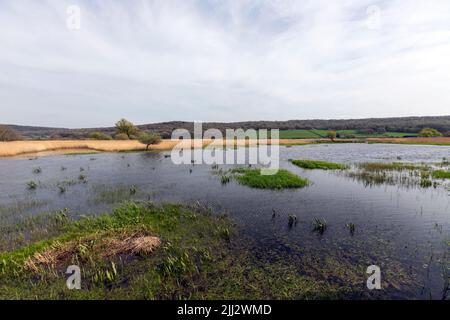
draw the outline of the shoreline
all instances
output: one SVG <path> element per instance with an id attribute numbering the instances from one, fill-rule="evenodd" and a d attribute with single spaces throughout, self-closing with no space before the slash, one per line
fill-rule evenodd
<path id="1" fill-rule="evenodd" d="M 135 140 L 67 140 L 59 140 L 31 141 L 0 142 L 0 158 L 5 158 L 21 156 L 45 156 L 67 154 L 87 153 L 98 152 L 122 152 L 143 151 L 147 150 L 145 145 Z M 333 142 L 328 139 L 279 139 L 279 146 L 288 146 L 303 145 L 319 143 L 378 143 L 399 144 L 422 145 L 450 146 L 450 137 L 438 137 L 436 138 L 378 138 L 356 139 L 335 139 Z M 194 140 L 185 140 L 186 147 L 201 148 L 224 145 L 226 141 L 220 140 L 204 140 L 200 141 Z M 153 145 L 148 148 L 149 151 L 169 151 L 180 142 L 178 141 L 166 139 L 157 145 Z M 257 145 L 257 141 L 251 140 L 236 140 L 234 146 L 242 146 Z M 262 144 L 271 144 L 270 140 L 265 140 Z"/>

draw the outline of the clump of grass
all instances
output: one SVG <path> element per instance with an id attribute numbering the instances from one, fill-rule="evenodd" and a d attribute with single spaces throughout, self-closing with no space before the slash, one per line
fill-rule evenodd
<path id="1" fill-rule="evenodd" d="M 445 156 L 442 160 L 441 165 L 442 167 L 446 166 L 450 166 L 450 163 L 449 158 L 448 160 Z"/>
<path id="2" fill-rule="evenodd" d="M 428 170 L 429 168 L 428 166 L 421 164 L 408 163 L 398 162 L 387 163 L 377 162 L 371 163 L 373 162 L 365 162 L 367 163 L 362 163 L 358 164 L 358 168 L 368 171 L 373 171 L 377 172 L 382 171 L 403 171 L 410 170 L 408 171 L 421 170 Z"/>
<path id="3" fill-rule="evenodd" d="M 64 194 L 66 191 L 67 190 L 65 186 L 63 185 L 58 185 L 59 192 L 60 194 Z"/>
<path id="4" fill-rule="evenodd" d="M 450 171 L 438 170 L 432 172 L 432 177 L 435 179 L 450 179 Z"/>
<path id="5" fill-rule="evenodd" d="M 289 215 L 288 220 L 288 226 L 291 228 L 296 225 L 297 225 L 297 217 L 294 215 Z"/>
<path id="6" fill-rule="evenodd" d="M 323 235 L 325 232 L 327 228 L 327 223 L 325 219 L 319 218 L 315 218 L 313 221 L 313 231 L 318 233 L 321 235 Z"/>
<path id="7" fill-rule="evenodd" d="M 356 228 L 355 224 L 353 223 L 348 223 L 346 226 L 349 230 L 351 236 L 353 236 L 355 232 Z"/>
<path id="8" fill-rule="evenodd" d="M 362 170 L 363 171 L 350 172 L 348 175 L 349 177 L 357 180 L 363 182 L 366 187 L 368 186 L 372 186 L 376 185 L 385 184 L 393 185 L 395 180 L 393 176 L 385 172 L 379 171 L 381 172 L 373 172 Z"/>
<path id="9" fill-rule="evenodd" d="M 230 176 L 225 175 L 221 175 L 221 182 L 223 185 L 228 184 L 231 180 Z"/>
<path id="10" fill-rule="evenodd" d="M 38 174 L 42 173 L 42 168 L 38 167 L 36 168 L 34 168 L 33 171 L 34 174 Z"/>
<path id="11" fill-rule="evenodd" d="M 235 174 L 235 178 L 240 184 L 248 186 L 253 188 L 266 189 L 271 189 L 278 190 L 294 188 L 303 188 L 309 185 L 309 181 L 306 179 L 298 176 L 289 171 L 284 169 L 280 169 L 273 174 L 269 175 L 262 175 L 260 169 L 240 168 L 235 168 L 230 171 Z"/>
<path id="12" fill-rule="evenodd" d="M 433 186 L 433 181 L 427 178 L 422 178 L 419 183 L 420 187 L 425 188 L 429 188 Z"/>
<path id="13" fill-rule="evenodd" d="M 29 190 L 33 190 L 37 189 L 38 185 L 38 183 L 34 181 L 30 181 L 28 182 L 27 183 L 27 187 Z"/>
<path id="14" fill-rule="evenodd" d="M 137 187 L 134 185 L 129 186 L 121 185 L 110 187 L 106 185 L 93 185 L 93 191 L 95 195 L 92 201 L 95 203 L 116 203 L 131 199 L 137 192 Z"/>
<path id="15" fill-rule="evenodd" d="M 343 164 L 324 161 L 314 160 L 290 160 L 292 161 L 290 162 L 299 167 L 307 169 L 312 169 L 333 170 L 342 170 L 347 169 L 350 167 L 347 165 Z"/>

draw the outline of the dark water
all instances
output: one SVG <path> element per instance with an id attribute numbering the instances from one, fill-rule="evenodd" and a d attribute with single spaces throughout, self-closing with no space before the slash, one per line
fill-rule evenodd
<path id="1" fill-rule="evenodd" d="M 445 255 L 450 248 L 443 242 L 450 237 L 450 192 L 444 188 L 425 189 L 383 185 L 369 188 L 339 173 L 318 170 L 310 171 L 297 168 L 289 163 L 287 159 L 316 159 L 347 163 L 355 163 L 365 161 L 393 161 L 418 162 L 440 162 L 445 157 L 450 159 L 450 147 L 428 146 L 345 144 L 335 145 L 320 144 L 294 147 L 281 147 L 281 166 L 310 179 L 313 183 L 310 187 L 298 190 L 276 191 L 251 189 L 232 182 L 223 186 L 209 165 L 174 165 L 167 153 L 109 153 L 89 155 L 43 157 L 31 160 L 22 158 L 0 160 L 0 224 L 13 223 L 21 218 L 53 209 L 69 208 L 73 216 L 103 212 L 117 205 L 101 196 L 120 187 L 127 191 L 131 185 L 136 185 L 138 192 L 132 198 L 149 198 L 157 201 L 206 203 L 218 211 L 224 211 L 236 220 L 242 233 L 255 243 L 253 249 L 263 258 L 274 259 L 295 253 L 294 247 L 300 247 L 302 253 L 314 256 L 329 256 L 341 261 L 360 266 L 379 265 L 384 273 L 394 274 L 399 271 L 414 278 L 414 284 L 405 283 L 394 290 L 382 291 L 381 296 L 385 298 L 429 298 L 440 299 L 443 293 L 444 281 L 443 269 L 449 268 Z M 328 222 L 328 228 L 322 236 L 311 231 L 313 218 L 323 218 Z M 67 186 L 66 193 L 60 194 L 57 185 L 62 181 L 77 180 L 80 174 L 87 176 L 87 182 Z M 290 229 L 287 222 L 289 214 L 295 214 L 298 219 L 298 225 Z M 27 190 L 26 183 L 31 180 L 40 181 L 40 186 L 34 191 Z M 356 233 L 351 236 L 347 227 L 348 222 L 356 224 Z M 42 173 L 33 174 L 33 168 L 42 168 Z M 18 208 L 11 214 L 7 209 L 14 206 Z M 35 206 L 26 206 L 31 201 L 35 201 Z M 273 210 L 278 214 L 272 218 Z"/>

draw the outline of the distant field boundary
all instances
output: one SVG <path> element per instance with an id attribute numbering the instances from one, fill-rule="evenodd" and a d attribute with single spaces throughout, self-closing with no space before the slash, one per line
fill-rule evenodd
<path id="1" fill-rule="evenodd" d="M 120 141 L 114 140 L 101 141 L 93 140 L 50 140 L 46 141 L 26 141 L 0 142 L 0 157 L 10 157 L 24 155 L 47 155 L 59 153 L 95 152 L 116 152 L 139 151 L 146 150 L 146 146 L 135 140 Z M 381 143 L 406 144 L 414 144 L 437 145 L 450 146 L 450 137 L 438 137 L 434 138 L 379 138 L 357 139 L 335 139 L 333 142 L 329 139 L 279 139 L 279 145 L 302 145 L 318 143 Z M 221 140 L 211 141 L 213 140 L 185 140 L 186 147 L 201 148 L 209 146 L 216 146 L 225 144 L 225 141 Z M 170 140 L 163 140 L 160 144 L 152 146 L 148 149 L 157 151 L 170 150 L 179 142 Z M 240 146 L 256 145 L 258 141 L 246 140 L 235 141 L 235 145 Z M 270 141 L 263 140 L 258 142 L 264 144 L 270 144 Z"/>

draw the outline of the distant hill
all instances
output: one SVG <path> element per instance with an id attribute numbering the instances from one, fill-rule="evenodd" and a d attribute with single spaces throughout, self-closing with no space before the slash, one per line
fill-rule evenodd
<path id="1" fill-rule="evenodd" d="M 358 130 L 378 132 L 395 132 L 416 133 L 425 127 L 431 127 L 443 132 L 450 132 L 450 116 L 432 116 L 430 117 L 405 117 L 383 118 L 351 119 L 329 120 L 323 120 L 319 119 L 307 120 L 271 121 L 256 121 L 225 123 L 217 122 L 203 123 L 203 129 L 216 128 L 223 131 L 228 128 L 233 129 L 241 128 L 244 129 L 278 129 L 283 130 L 304 129 L 343 130 Z M 114 134 L 114 127 L 71 129 L 13 125 L 9 125 L 27 139 L 82 139 L 88 137 L 91 132 L 100 131 L 109 134 Z M 192 132 L 193 128 L 193 122 L 173 121 L 168 122 L 140 125 L 138 127 L 143 130 L 158 132 L 165 138 L 169 138 L 173 130 L 181 128 L 186 129 Z"/>

